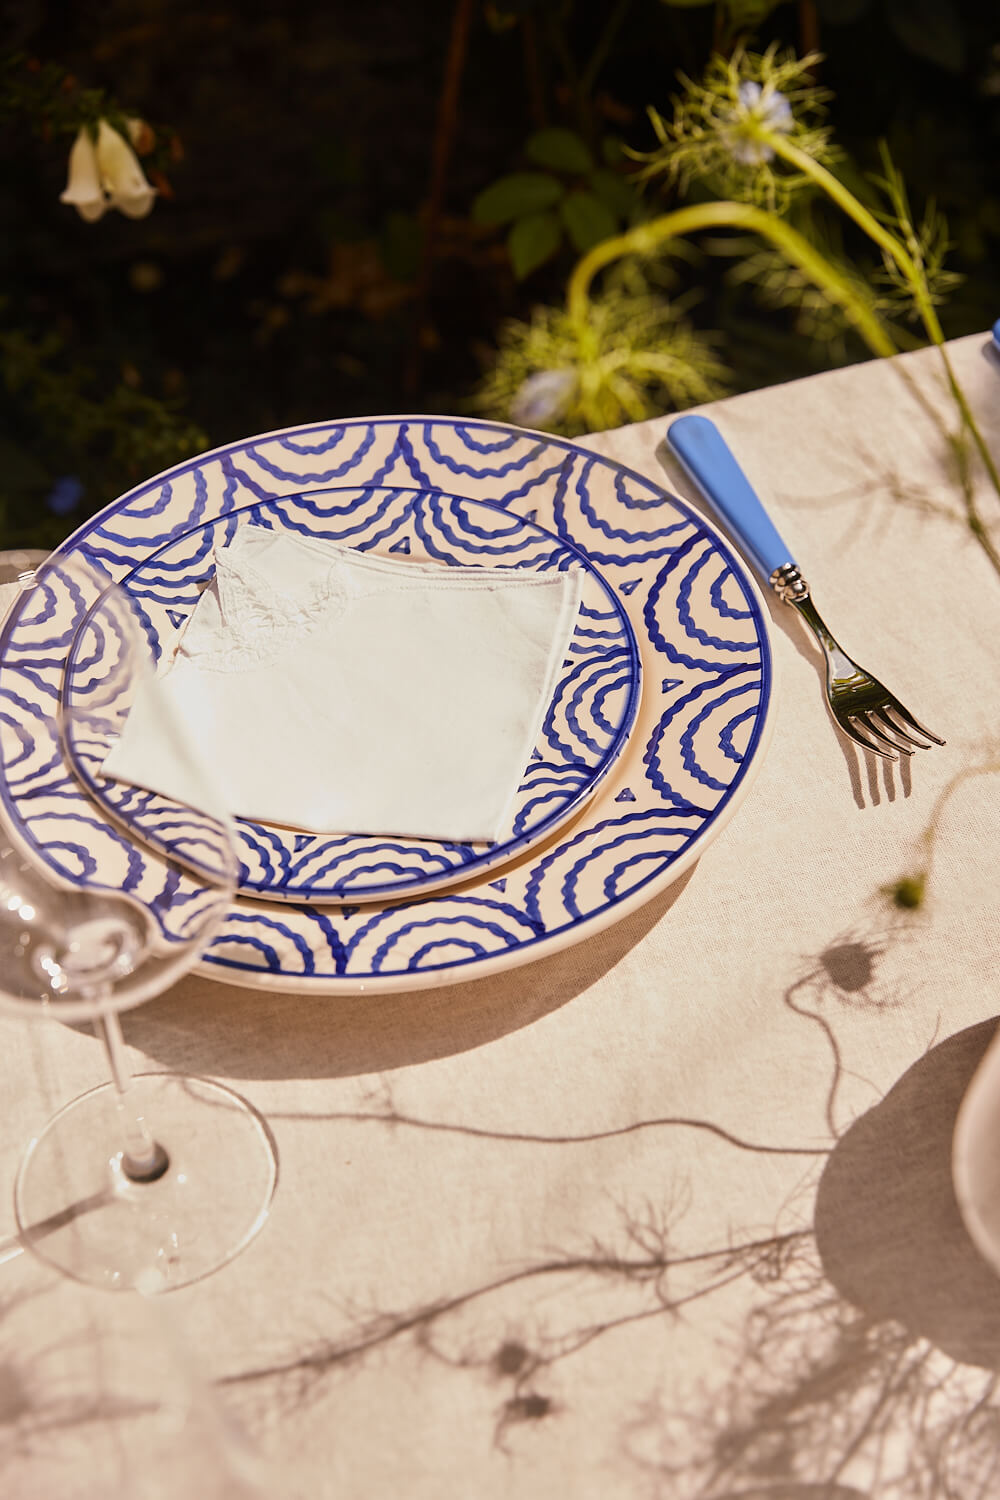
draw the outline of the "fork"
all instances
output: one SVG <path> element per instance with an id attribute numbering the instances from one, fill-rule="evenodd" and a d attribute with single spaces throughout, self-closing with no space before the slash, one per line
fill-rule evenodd
<path id="1" fill-rule="evenodd" d="M 826 666 L 826 696 L 834 719 L 844 733 L 868 751 L 892 761 L 911 756 L 915 749 L 946 743 L 922 725 L 883 684 L 857 664 L 837 642 L 817 611 L 807 584 L 760 501 L 715 424 L 701 415 L 677 417 L 667 431 L 668 443 L 713 510 L 739 544 L 756 571 L 782 601 L 796 607 L 822 648 Z"/>

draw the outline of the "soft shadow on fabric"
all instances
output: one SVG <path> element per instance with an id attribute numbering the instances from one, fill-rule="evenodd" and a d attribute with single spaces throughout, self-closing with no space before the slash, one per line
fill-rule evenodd
<path id="1" fill-rule="evenodd" d="M 428 990 L 369 995 L 279 994 L 247 989 L 190 976 L 167 993 L 130 1012 L 125 1019 L 126 1040 L 165 1068 L 238 1078 L 345 1077 L 385 1071 L 470 1050 L 527 1026 L 581 994 L 617 965 L 671 909 L 693 876 L 693 869 L 678 878 L 669 889 L 614 926 L 552 956 L 494 976 Z"/>
<path id="2" fill-rule="evenodd" d="M 896 1320 L 961 1363 L 1000 1371 L 1000 1281 L 978 1253 L 962 1221 L 952 1185 L 951 1152 L 956 1115 L 975 1072 L 996 1033 L 997 1018 L 970 1027 L 932 1049 L 903 1075 L 882 1101 L 853 1124 L 837 1144 L 824 1171 L 817 1196 L 815 1228 L 817 1244 L 826 1275 L 844 1297 L 877 1320 Z"/>

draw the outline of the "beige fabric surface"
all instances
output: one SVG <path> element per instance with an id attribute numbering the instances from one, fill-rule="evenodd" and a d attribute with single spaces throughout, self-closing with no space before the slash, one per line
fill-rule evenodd
<path id="1" fill-rule="evenodd" d="M 950 435 L 955 425 L 936 354 L 930 350 L 716 403 L 711 412 L 769 505 L 834 632 L 948 743 L 899 769 L 873 762 L 837 736 L 823 703 L 817 654 L 792 611 L 773 603 L 779 694 L 771 749 L 743 808 L 688 876 L 628 920 L 560 955 L 506 975 L 407 996 L 270 996 L 193 977 L 122 1019 L 138 1066 L 205 1073 L 232 1083 L 266 1114 L 280 1149 L 280 1178 L 269 1225 L 232 1265 L 149 1309 L 60 1280 L 24 1254 L 0 1267 L 0 1486 L 11 1497 L 233 1493 L 227 1419 L 240 1425 L 268 1470 L 260 1493 L 319 1500 L 658 1496 L 668 1500 L 924 1500 L 1000 1493 L 1000 1283 L 973 1251 L 952 1196 L 948 1158 L 955 1113 L 1000 1013 L 1000 874 L 1000 579 L 969 530 Z M 104 1078 L 99 1044 L 85 1031 L 0 1020 L 3 1091 L 0 1232 L 14 1228 L 8 1193 L 24 1143 L 64 1101 Z M 122 1402 L 145 1368 L 174 1359 L 205 1384 L 194 1412 L 161 1446 L 144 1446 L 151 1420 Z M 589 445 L 693 499 L 692 489 L 662 450 L 666 419 L 594 437 Z M 1000 367 L 980 334 L 951 345 L 952 360 L 996 452 L 1000 453 Z M 914 912 L 894 907 L 884 888 L 931 864 L 925 904 Z M 1000 539 L 1000 504 L 972 465 L 981 512 Z"/>

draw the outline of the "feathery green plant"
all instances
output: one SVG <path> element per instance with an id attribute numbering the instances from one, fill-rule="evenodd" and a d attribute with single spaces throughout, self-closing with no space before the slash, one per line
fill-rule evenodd
<path id="1" fill-rule="evenodd" d="M 568 283 L 565 321 L 536 313 L 536 322 L 561 328 L 560 370 L 575 372 L 577 390 L 584 389 L 589 335 L 599 306 L 609 319 L 607 295 L 593 295 L 594 280 L 608 268 L 630 258 L 644 264 L 675 248 L 679 239 L 709 230 L 739 229 L 758 238 L 771 253 L 751 271 L 775 300 L 787 304 L 796 297 L 817 316 L 824 302 L 861 336 L 874 355 L 890 356 L 912 342 L 893 325 L 903 311 L 917 320 L 938 352 L 960 417 L 959 437 L 974 446 L 1000 499 L 1000 474 L 954 372 L 936 309 L 957 281 L 945 267 L 947 225 L 932 204 L 920 225 L 913 220 L 903 180 L 883 145 L 881 177 L 872 181 L 878 204 L 872 208 L 833 171 L 839 156 L 822 121 L 826 93 L 810 77 L 815 55 L 800 59 L 773 46 L 759 55 L 737 48 L 730 57 L 713 56 L 701 81 L 684 78 L 669 121 L 650 111 L 658 146 L 642 156 L 644 178 L 662 177 L 682 192 L 693 186 L 728 196 L 688 203 L 596 244 L 577 264 Z M 834 207 L 865 235 L 878 255 L 878 270 L 865 279 L 851 263 L 835 255 L 812 228 L 810 216 L 798 215 L 806 233 L 790 220 L 794 200 L 807 195 Z M 496 370 L 485 390 L 498 392 L 520 372 L 524 383 L 544 372 L 550 349 L 508 327 Z M 620 368 L 629 368 L 628 340 L 636 339 L 635 354 L 649 360 L 650 340 L 638 343 L 640 319 L 622 325 L 616 353 Z M 969 526 L 999 575 L 1000 557 L 983 524 Z M 677 377 L 665 393 L 675 406 L 691 397 Z M 775 252 L 789 269 L 783 277 L 775 276 Z M 576 409 L 576 420 L 589 420 L 591 410 Z M 517 411 L 517 395 L 507 398 L 508 411 Z"/>
<path id="2" fill-rule="evenodd" d="M 726 368 L 710 341 L 691 327 L 678 304 L 647 288 L 629 291 L 615 287 L 589 302 L 585 322 L 558 308 L 537 308 L 529 323 L 512 319 L 501 332 L 499 359 L 479 392 L 478 408 L 522 425 L 571 436 L 651 418 L 667 405 L 679 407 L 710 401 L 725 393 Z"/>

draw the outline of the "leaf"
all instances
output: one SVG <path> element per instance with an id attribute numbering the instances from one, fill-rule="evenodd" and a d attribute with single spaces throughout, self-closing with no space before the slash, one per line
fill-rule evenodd
<path id="1" fill-rule="evenodd" d="M 637 195 L 626 178 L 604 167 L 594 171 L 589 178 L 589 186 L 596 195 L 619 220 L 628 218 L 637 201 Z"/>
<path id="2" fill-rule="evenodd" d="M 555 254 L 562 240 L 562 229 L 557 215 L 549 210 L 521 217 L 512 227 L 507 238 L 507 247 L 516 280 L 522 280 Z"/>
<path id="3" fill-rule="evenodd" d="M 590 152 L 580 136 L 568 128 L 552 127 L 539 131 L 530 137 L 524 149 L 528 158 L 540 165 L 578 175 L 588 172 L 593 164 Z"/>
<path id="4" fill-rule="evenodd" d="M 584 253 L 601 241 L 614 235 L 618 229 L 617 219 L 610 209 L 593 193 L 581 189 L 569 194 L 559 205 L 559 211 L 574 246 L 578 252 Z"/>
<path id="5" fill-rule="evenodd" d="M 661 0 L 662 3 L 672 8 L 694 8 L 714 3 L 714 0 Z"/>
<path id="6" fill-rule="evenodd" d="M 502 177 L 476 196 L 472 206 L 472 219 L 479 225 L 499 225 L 528 214 L 537 213 L 552 206 L 563 195 L 564 187 L 555 177 L 541 173 L 516 173 Z"/>
<path id="7" fill-rule="evenodd" d="M 954 12 L 951 0 L 887 0 L 887 18 L 892 30 L 899 41 L 908 51 L 931 62 L 952 73 L 960 73 L 964 68 L 966 56 L 966 40 L 961 22 Z"/>

